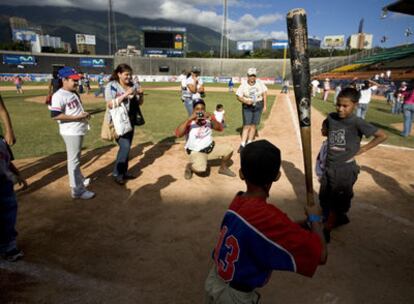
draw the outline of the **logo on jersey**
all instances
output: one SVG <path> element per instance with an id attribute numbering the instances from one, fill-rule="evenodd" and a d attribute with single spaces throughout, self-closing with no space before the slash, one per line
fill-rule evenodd
<path id="1" fill-rule="evenodd" d="M 215 248 L 214 253 L 214 259 L 217 267 L 217 271 L 219 275 L 223 280 L 227 282 L 232 280 L 234 276 L 235 270 L 235 263 L 239 260 L 240 248 L 238 242 L 234 235 L 226 235 L 228 231 L 227 225 L 222 227 L 220 235 L 219 240 Z"/>

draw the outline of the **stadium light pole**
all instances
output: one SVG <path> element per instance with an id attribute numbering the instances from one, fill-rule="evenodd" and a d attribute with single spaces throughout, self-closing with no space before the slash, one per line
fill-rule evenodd
<path id="1" fill-rule="evenodd" d="M 108 16 L 108 54 L 111 55 L 112 55 L 112 40 L 111 34 L 112 30 L 111 25 L 112 5 L 112 0 L 107 0 L 109 1 Z"/>
<path id="2" fill-rule="evenodd" d="M 228 53 L 228 42 L 227 23 L 228 14 L 227 5 L 227 0 L 223 0 L 223 20 L 221 36 L 220 49 L 220 58 L 226 57 L 226 56 Z M 225 48 L 227 45 L 227 50 L 225 50 Z"/>

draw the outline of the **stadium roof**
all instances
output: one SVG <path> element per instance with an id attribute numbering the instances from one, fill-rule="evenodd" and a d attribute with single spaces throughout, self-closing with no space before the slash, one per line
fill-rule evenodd
<path id="1" fill-rule="evenodd" d="M 383 8 L 383 11 L 388 11 L 401 13 L 410 15 L 414 15 L 414 1 L 412 0 L 400 0 L 388 5 Z"/>

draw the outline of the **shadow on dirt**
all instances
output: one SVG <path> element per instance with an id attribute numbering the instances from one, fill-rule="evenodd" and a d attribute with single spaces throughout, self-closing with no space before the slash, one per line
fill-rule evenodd
<path id="1" fill-rule="evenodd" d="M 414 198 L 414 195 L 407 192 L 402 188 L 399 182 L 395 179 L 372 168 L 365 166 L 361 166 L 361 170 L 366 172 L 371 175 L 373 179 L 378 186 L 383 189 L 390 193 L 391 195 L 395 196 L 399 196 L 403 197 L 406 201 L 412 202 Z"/>

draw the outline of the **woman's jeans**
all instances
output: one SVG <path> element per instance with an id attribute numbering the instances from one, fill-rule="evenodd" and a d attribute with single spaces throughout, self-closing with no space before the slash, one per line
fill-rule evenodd
<path id="1" fill-rule="evenodd" d="M 404 127 L 404 129 L 401 135 L 406 137 L 410 135 L 412 126 L 412 122 L 414 117 L 414 104 L 404 104 L 403 107 Z"/>
<path id="2" fill-rule="evenodd" d="M 361 118 L 364 119 L 365 119 L 366 114 L 368 110 L 368 104 L 358 104 L 357 109 L 356 116 Z"/>
<path id="3" fill-rule="evenodd" d="M 128 168 L 129 154 L 131 147 L 134 134 L 134 126 L 132 130 L 132 131 L 129 132 L 121 136 L 117 139 L 117 142 L 119 146 L 118 154 L 117 155 L 115 165 L 113 172 L 113 176 L 118 176 L 122 178 L 126 175 Z"/>

